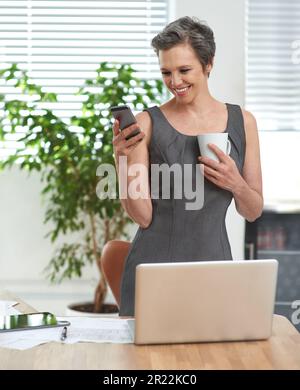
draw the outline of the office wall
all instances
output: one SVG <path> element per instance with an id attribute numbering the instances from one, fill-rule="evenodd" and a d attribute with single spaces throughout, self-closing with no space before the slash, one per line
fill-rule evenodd
<path id="1" fill-rule="evenodd" d="M 0 288 L 5 288 L 12 291 L 16 294 L 41 310 L 46 309 L 62 314 L 67 302 L 92 299 L 99 273 L 95 267 L 90 267 L 86 269 L 82 279 L 65 283 L 61 285 L 51 286 L 44 278 L 42 272 L 52 255 L 53 249 L 48 239 L 44 237 L 50 227 L 43 224 L 43 218 L 45 209 L 40 197 L 41 184 L 37 173 L 28 177 L 26 173 L 14 170 L 0 173 Z M 207 21 L 210 26 L 214 29 L 217 43 L 217 52 L 214 70 L 211 75 L 209 83 L 213 95 L 222 101 L 226 101 L 243 105 L 244 99 L 244 0 L 229 0 L 225 1 L 215 0 L 208 1 L 198 0 L 173 0 L 172 18 L 187 15 L 194 15 Z M 243 221 L 231 206 L 227 220 L 229 234 L 235 258 L 240 258 L 242 254 L 243 228 Z M 136 230 L 136 226 L 132 226 L 131 231 L 132 237 Z"/>
<path id="2" fill-rule="evenodd" d="M 91 266 L 86 268 L 82 279 L 64 283 L 60 285 L 51 285 L 45 278 L 43 271 L 51 258 L 54 248 L 51 244 L 49 239 L 45 238 L 46 233 L 51 229 L 50 225 L 45 226 L 43 223 L 45 207 L 40 196 L 42 187 L 39 175 L 35 173 L 30 175 L 15 168 L 0 173 L 0 289 L 7 289 L 27 301 L 35 307 L 41 310 L 49 310 L 59 314 L 64 314 L 65 308 L 68 302 L 91 300 L 98 278 L 98 272 L 96 268 Z M 73 238 L 68 236 L 68 240 Z"/>

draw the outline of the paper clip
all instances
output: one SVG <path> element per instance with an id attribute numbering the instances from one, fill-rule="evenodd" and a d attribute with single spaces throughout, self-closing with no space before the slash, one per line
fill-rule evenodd
<path id="1" fill-rule="evenodd" d="M 61 335 L 61 339 L 60 337 L 61 341 L 64 341 L 67 337 L 67 327 L 65 327 L 67 326 L 63 327 L 62 334 Z"/>

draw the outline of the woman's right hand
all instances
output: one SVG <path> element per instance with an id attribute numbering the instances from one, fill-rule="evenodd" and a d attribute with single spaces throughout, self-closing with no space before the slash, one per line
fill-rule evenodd
<path id="1" fill-rule="evenodd" d="M 127 127 L 120 132 L 119 121 L 115 120 L 113 127 L 113 133 L 114 135 L 113 140 L 113 144 L 115 156 L 128 156 L 132 150 L 136 148 L 145 135 L 145 133 L 141 131 L 135 136 L 127 140 L 125 138 L 129 136 L 134 130 L 139 129 L 139 125 L 136 123 L 132 125 Z"/>

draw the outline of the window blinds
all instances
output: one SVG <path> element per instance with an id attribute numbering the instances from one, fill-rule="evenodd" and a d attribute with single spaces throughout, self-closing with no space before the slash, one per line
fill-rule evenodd
<path id="1" fill-rule="evenodd" d="M 300 0 L 247 0 L 247 31 L 246 38 L 247 48 L 246 83 L 246 107 L 257 117 L 259 130 L 300 130 Z"/>
<path id="2" fill-rule="evenodd" d="M 59 94 L 59 103 L 47 103 L 47 107 L 53 109 L 55 114 L 66 120 L 71 116 L 78 114 L 81 105 L 82 97 L 74 95 L 85 79 L 92 78 L 96 75 L 95 70 L 101 62 L 131 63 L 137 71 L 137 77 L 150 79 L 160 77 L 156 55 L 151 47 L 151 38 L 167 24 L 168 0 L 122 1 L 113 1 L 53 0 L 49 1 L 27 0 L 0 0 L 0 68 L 5 68 L 15 61 L 21 69 L 27 70 L 30 77 L 38 84 L 42 86 L 45 92 L 55 92 Z M 6 87 L 0 80 L 0 93 L 5 94 L 8 99 L 16 98 L 16 91 L 11 87 Z M 15 138 L 0 145 L 0 153 L 5 154 L 10 153 L 14 146 Z"/>

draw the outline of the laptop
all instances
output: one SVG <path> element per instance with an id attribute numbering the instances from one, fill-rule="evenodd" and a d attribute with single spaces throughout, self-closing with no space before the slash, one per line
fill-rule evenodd
<path id="1" fill-rule="evenodd" d="M 271 336 L 273 314 L 274 310 L 278 263 L 274 258 L 265 260 L 215 261 L 141 264 L 136 267 L 135 320 L 135 344 L 189 343 L 200 342 L 255 340 L 267 339 Z"/>

